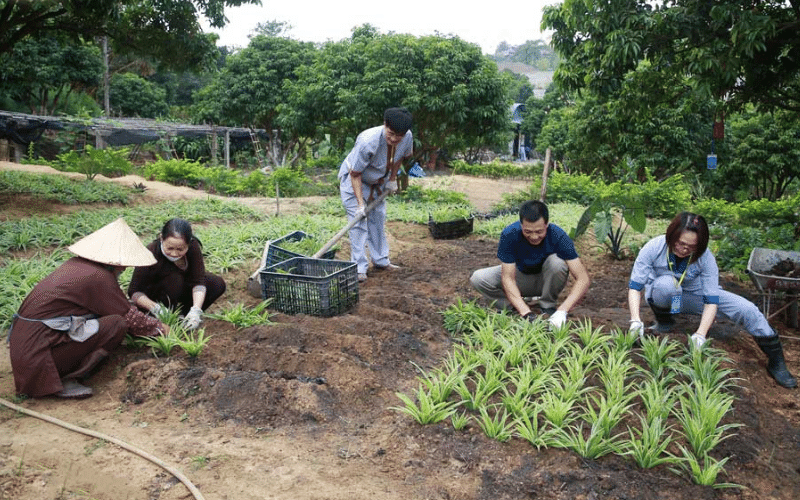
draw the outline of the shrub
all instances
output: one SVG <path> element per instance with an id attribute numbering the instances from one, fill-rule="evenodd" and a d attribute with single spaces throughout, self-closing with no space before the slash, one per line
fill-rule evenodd
<path id="1" fill-rule="evenodd" d="M 81 153 L 74 150 L 58 155 L 52 166 L 61 171 L 80 173 L 86 175 L 87 179 L 92 180 L 99 174 L 109 177 L 118 177 L 129 174 L 133 167 L 127 158 L 129 152 L 127 148 L 116 149 L 110 148 L 98 149 L 86 144 L 85 152 Z"/>
<path id="2" fill-rule="evenodd" d="M 156 180 L 177 185 L 186 185 L 197 188 L 208 175 L 208 170 L 197 161 L 172 159 L 173 160 L 159 160 L 149 164 L 144 167 L 143 176 L 151 180 Z"/>
<path id="3" fill-rule="evenodd" d="M 465 194 L 453 191 L 434 189 L 426 189 L 418 185 L 410 185 L 407 189 L 397 195 L 400 200 L 406 202 L 415 202 L 435 204 L 468 205 L 469 202 Z"/>
<path id="4" fill-rule="evenodd" d="M 523 165 L 509 162 L 502 162 L 495 160 L 486 164 L 470 164 L 462 160 L 452 160 L 451 165 L 454 174 L 470 175 L 479 177 L 500 178 L 529 178 L 542 175 L 542 164 L 537 164 L 531 165 L 527 164 Z"/>
<path id="5" fill-rule="evenodd" d="M 711 225 L 721 224 L 722 225 L 732 225 L 737 223 L 739 215 L 739 210 L 737 205 L 718 199 L 712 198 L 695 202 L 691 209 L 695 213 L 703 215 L 707 222 Z"/>
<path id="6" fill-rule="evenodd" d="M 576 203 L 582 205 L 589 205 L 602 194 L 599 189 L 606 187 L 604 183 L 595 179 L 588 175 L 584 174 L 567 174 L 560 172 L 552 172 L 549 176 L 547 182 L 547 199 L 551 202 L 563 202 Z M 536 189 L 537 193 L 541 191 L 541 181 L 539 181 Z"/>
<path id="7" fill-rule="evenodd" d="M 281 197 L 295 197 L 303 195 L 308 187 L 312 185 L 312 180 L 300 170 L 292 167 L 278 167 L 270 173 L 266 175 L 266 180 L 267 192 L 271 193 L 275 193 L 275 184 L 277 183 L 279 187 Z"/>

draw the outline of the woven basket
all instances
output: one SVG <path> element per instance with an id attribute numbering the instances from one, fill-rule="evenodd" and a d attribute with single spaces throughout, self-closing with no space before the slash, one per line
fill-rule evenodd
<path id="1" fill-rule="evenodd" d="M 471 234 L 473 230 L 474 217 L 472 215 L 468 218 L 460 218 L 455 220 L 443 222 L 434 222 L 431 216 L 429 215 L 428 227 L 431 234 L 434 239 L 452 239 L 462 237 Z"/>
<path id="2" fill-rule="evenodd" d="M 272 299 L 270 307 L 287 314 L 306 314 L 324 317 L 334 316 L 345 312 L 357 304 L 359 297 L 357 270 L 356 264 L 351 262 L 295 257 L 268 267 L 260 272 L 263 299 Z"/>
<path id="3" fill-rule="evenodd" d="M 288 234 L 274 241 L 270 242 L 267 252 L 264 268 L 265 268 L 292 258 L 299 257 L 310 257 L 292 251 L 281 248 L 280 244 L 289 241 L 299 241 L 305 238 L 314 238 L 304 232 L 299 230 Z M 329 260 L 335 259 L 336 249 L 331 249 L 319 258 Z"/>

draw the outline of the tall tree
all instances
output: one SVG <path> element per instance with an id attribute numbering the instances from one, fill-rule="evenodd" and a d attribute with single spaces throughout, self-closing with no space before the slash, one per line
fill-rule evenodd
<path id="1" fill-rule="evenodd" d="M 328 133 L 333 143 L 341 149 L 363 129 L 381 123 L 384 108 L 394 106 L 405 106 L 414 114 L 415 154 L 417 158 L 445 149 L 455 152 L 496 143 L 509 128 L 509 107 L 511 103 L 506 94 L 509 81 L 499 73 L 495 64 L 482 54 L 479 47 L 455 37 L 433 36 L 417 37 L 400 34 L 381 34 L 373 27 L 365 25 L 355 29 L 351 39 L 325 44 L 310 67 L 299 68 L 300 80 L 291 83 L 290 99 L 281 118 L 294 123 L 308 134 L 319 138 Z"/>
<path id="2" fill-rule="evenodd" d="M 204 88 L 196 94 L 192 113 L 196 120 L 231 126 L 248 126 L 278 131 L 283 144 L 279 151 L 274 148 L 270 150 L 272 160 L 277 166 L 293 162 L 299 150 L 296 146 L 301 144 L 309 138 L 297 132 L 297 127 L 287 127 L 278 122 L 278 105 L 288 99 L 288 82 L 298 79 L 295 72 L 299 67 L 310 65 L 314 56 L 314 44 L 278 37 L 258 35 L 250 39 L 249 46 L 227 57 L 225 65 L 212 84 Z"/>
<path id="3" fill-rule="evenodd" d="M 619 90 L 628 72 L 635 70 L 641 61 L 647 61 L 660 72 L 689 78 L 688 82 L 705 98 L 713 98 L 726 103 L 727 108 L 736 108 L 747 102 L 800 111 L 800 3 L 796 0 L 717 0 L 609 0 L 602 2 L 587 0 L 565 0 L 561 4 L 544 7 L 542 27 L 554 30 L 552 44 L 563 60 L 555 75 L 555 80 L 569 90 L 588 88 L 602 96 L 611 95 Z"/>
<path id="4" fill-rule="evenodd" d="M 10 53 L 14 46 L 27 37 L 43 32 L 58 33 L 75 38 L 91 39 L 96 36 L 109 36 L 115 54 L 133 54 L 140 57 L 150 57 L 174 69 L 199 68 L 213 63 L 216 35 L 203 33 L 198 18 L 202 15 L 212 27 L 223 27 L 226 23 L 224 8 L 246 4 L 260 4 L 260 0 L 200 0 L 186 1 L 164 0 L 0 0 L 0 63 L 4 54 Z"/>
<path id="5" fill-rule="evenodd" d="M 99 48 L 94 44 L 63 39 L 54 34 L 46 35 L 35 38 L 28 38 L 15 45 L 10 55 L 3 63 L 0 75 L 0 90 L 15 101 L 26 106 L 32 114 L 51 115 L 60 110 L 69 96 L 74 92 L 94 90 L 99 84 L 103 69 L 103 64 Z"/>
<path id="6" fill-rule="evenodd" d="M 552 147 L 556 158 L 566 162 L 570 168 L 583 173 L 600 175 L 609 180 L 613 179 L 644 180 L 649 173 L 659 180 L 679 172 L 692 172 L 705 167 L 706 154 L 710 153 L 712 101 L 700 99 L 688 89 L 685 79 L 675 78 L 669 80 L 646 64 L 642 63 L 637 71 L 631 71 L 614 98 L 602 98 L 590 93 L 580 98 L 567 110 L 562 109 L 548 115 L 536 140 L 536 149 L 541 152 L 548 147 Z"/>
<path id="7" fill-rule="evenodd" d="M 797 147 L 800 142 L 800 114 L 779 110 L 769 113 L 759 113 L 751 108 L 729 118 L 723 158 L 731 158 L 718 167 L 719 171 L 724 174 L 718 183 L 740 190 L 748 190 L 748 195 L 754 199 L 764 198 L 775 200 L 781 198 L 794 183 L 796 189 L 800 173 L 800 151 Z"/>

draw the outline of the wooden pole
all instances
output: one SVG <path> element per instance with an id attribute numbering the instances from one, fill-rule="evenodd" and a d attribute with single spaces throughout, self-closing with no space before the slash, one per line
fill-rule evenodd
<path id="1" fill-rule="evenodd" d="M 542 178 L 542 183 L 540 197 L 541 202 L 546 202 L 547 180 L 548 177 L 551 159 L 551 149 L 548 147 L 546 150 L 545 162 L 544 163 Z"/>
<path id="2" fill-rule="evenodd" d="M 218 137 L 217 130 L 215 125 L 213 125 L 212 128 L 211 142 L 210 147 L 211 151 L 212 163 L 215 167 L 219 164 L 218 155 Z"/>
<path id="3" fill-rule="evenodd" d="M 226 128 L 225 135 L 225 148 L 224 152 L 225 158 L 225 164 L 226 168 L 230 168 L 230 129 Z"/>

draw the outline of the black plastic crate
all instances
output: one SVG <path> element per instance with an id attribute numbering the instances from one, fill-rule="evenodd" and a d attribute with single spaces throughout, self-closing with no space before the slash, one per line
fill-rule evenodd
<path id="1" fill-rule="evenodd" d="M 289 241 L 299 241 L 305 238 L 314 238 L 303 231 L 298 230 L 288 234 L 276 240 L 270 242 L 267 252 L 264 268 L 265 268 L 292 258 L 299 257 L 310 257 L 282 248 L 280 244 Z M 330 249 L 319 258 L 330 260 L 335 259 L 336 249 Z"/>
<path id="2" fill-rule="evenodd" d="M 474 217 L 463 218 L 442 222 L 436 222 L 429 216 L 428 226 L 430 233 L 434 239 L 453 239 L 465 236 L 471 234 L 473 230 Z"/>
<path id="3" fill-rule="evenodd" d="M 326 317 L 342 314 L 357 304 L 359 297 L 357 266 L 351 262 L 295 257 L 268 267 L 260 273 L 263 299 L 272 299 L 270 307 L 287 314 L 305 314 Z"/>

